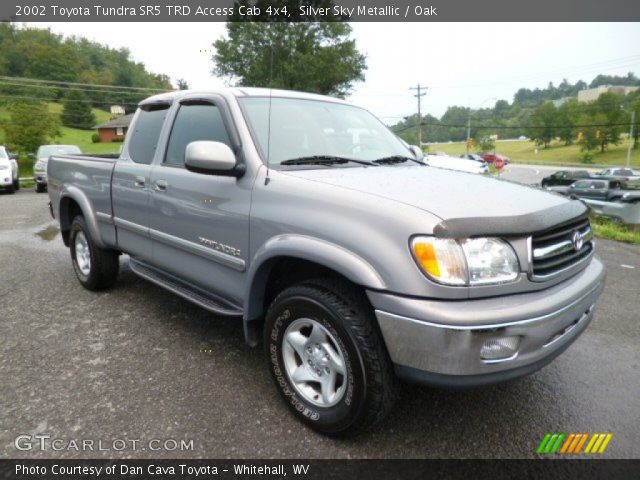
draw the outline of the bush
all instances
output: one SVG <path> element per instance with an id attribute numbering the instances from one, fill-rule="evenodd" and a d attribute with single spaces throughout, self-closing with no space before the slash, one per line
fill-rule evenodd
<path id="1" fill-rule="evenodd" d="M 100 143 L 101 140 L 100 137 L 99 133 L 93 133 L 91 137 L 92 143 Z"/>
<path id="2" fill-rule="evenodd" d="M 124 141 L 124 138 L 122 137 L 116 137 L 111 140 L 111 142 L 115 143 L 119 143 Z"/>
<path id="3" fill-rule="evenodd" d="M 594 155 L 592 151 L 587 150 L 579 154 L 579 158 L 580 162 L 586 164 L 590 164 L 594 163 Z"/>

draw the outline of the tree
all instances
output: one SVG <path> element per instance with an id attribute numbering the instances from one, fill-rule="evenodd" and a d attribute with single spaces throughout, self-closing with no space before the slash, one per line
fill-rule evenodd
<path id="1" fill-rule="evenodd" d="M 541 145 L 545 148 L 548 148 L 551 142 L 557 135 L 557 110 L 552 102 L 546 102 L 539 106 L 532 115 L 530 122 L 529 136 L 537 145 Z"/>
<path id="2" fill-rule="evenodd" d="M 485 153 L 495 149 L 495 143 L 494 139 L 490 136 L 482 136 L 477 144 L 477 151 L 480 153 Z"/>
<path id="3" fill-rule="evenodd" d="M 350 39 L 351 27 L 347 23 L 337 22 L 294 23 L 276 22 L 241 22 L 227 22 L 227 35 L 214 42 L 214 74 L 226 78 L 228 82 L 249 86 L 283 88 L 345 97 L 350 91 L 354 82 L 364 80 L 365 56 L 358 52 L 354 40 Z"/>
<path id="4" fill-rule="evenodd" d="M 616 145 L 620 143 L 621 139 L 621 134 L 628 126 L 625 127 L 624 122 L 628 122 L 628 114 L 622 108 L 622 96 L 614 93 L 607 92 L 600 95 L 596 101 L 590 104 L 601 116 L 605 122 L 598 122 L 604 124 L 600 129 L 600 145 L 601 153 L 604 153 L 607 146 L 611 144 Z"/>
<path id="5" fill-rule="evenodd" d="M 68 127 L 89 130 L 95 125 L 95 117 L 92 111 L 91 103 L 87 97 L 82 91 L 76 90 L 69 90 L 65 96 L 61 118 L 62 124 Z"/>
<path id="6" fill-rule="evenodd" d="M 559 127 L 557 130 L 557 136 L 564 141 L 565 145 L 571 145 L 573 142 L 577 134 L 575 127 L 574 127 L 577 123 L 581 109 L 579 104 L 576 99 L 571 99 L 562 104 L 557 110 L 557 116 L 556 120 Z"/>
<path id="7" fill-rule="evenodd" d="M 49 112 L 47 104 L 34 102 L 30 103 L 21 102 L 10 104 L 8 110 L 10 115 L 8 123 L 5 124 L 5 136 L 6 142 L 10 149 L 20 153 L 35 152 L 40 145 L 49 143 L 53 138 L 60 137 L 59 122 L 55 115 Z"/>
<path id="8" fill-rule="evenodd" d="M 178 90 L 188 90 L 189 88 L 188 82 L 184 79 L 181 78 L 176 81 Z"/>

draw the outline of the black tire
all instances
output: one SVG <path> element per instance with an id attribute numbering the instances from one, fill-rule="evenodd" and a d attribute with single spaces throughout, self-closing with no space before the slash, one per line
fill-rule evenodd
<path id="1" fill-rule="evenodd" d="M 20 183 L 19 179 L 16 179 L 13 184 L 14 189 L 15 191 L 19 191 L 20 189 Z"/>
<path id="2" fill-rule="evenodd" d="M 105 289 L 111 287 L 115 282 L 117 278 L 119 269 L 119 256 L 118 252 L 101 248 L 96 245 L 90 234 L 83 217 L 79 215 L 73 219 L 70 230 L 69 239 L 70 251 L 73 267 L 77 277 L 80 282 L 86 289 L 95 291 Z M 76 238 L 81 231 L 87 243 L 90 256 L 90 268 L 88 274 L 84 274 L 79 265 L 76 256 Z"/>
<path id="3" fill-rule="evenodd" d="M 13 184 L 12 184 L 8 186 L 7 185 L 6 189 L 9 194 L 14 194 L 15 192 L 15 188 Z"/>
<path id="4" fill-rule="evenodd" d="M 396 399 L 397 381 L 372 309 L 363 292 L 347 282 L 333 279 L 317 279 L 289 287 L 279 294 L 272 303 L 266 316 L 265 331 L 265 348 L 268 365 L 275 383 L 284 401 L 300 420 L 321 433 L 336 436 L 352 435 L 379 422 L 389 413 Z M 317 406 L 300 394 L 289 378 L 283 356 L 283 339 L 287 327 L 300 318 L 310 318 L 322 325 L 337 341 L 337 346 L 344 358 L 346 373 L 343 381 L 347 382 L 343 396 L 337 404 L 327 407 Z M 297 354 L 296 358 L 302 363 L 302 358 Z"/>
<path id="5" fill-rule="evenodd" d="M 543 181 L 542 183 L 541 181 L 541 187 L 544 188 L 548 187 L 549 185 L 548 183 Z"/>
<path id="6" fill-rule="evenodd" d="M 44 193 L 45 191 L 45 186 L 41 184 L 37 183 L 36 184 L 36 192 L 39 193 Z"/>

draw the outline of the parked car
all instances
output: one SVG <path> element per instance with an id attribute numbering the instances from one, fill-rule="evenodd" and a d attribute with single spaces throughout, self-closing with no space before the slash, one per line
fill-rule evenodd
<path id="1" fill-rule="evenodd" d="M 13 193 L 20 188 L 19 179 L 19 168 L 16 156 L 9 151 L 5 146 L 0 146 L 0 189 L 4 189 L 10 193 Z"/>
<path id="2" fill-rule="evenodd" d="M 620 180 L 614 180 L 584 179 L 575 182 L 568 186 L 547 187 L 547 190 L 562 194 L 568 196 L 583 199 L 592 199 L 606 201 L 621 201 L 624 194 L 628 192 L 624 187 L 624 183 Z"/>
<path id="3" fill-rule="evenodd" d="M 70 248 L 71 265 L 80 283 L 89 290 L 107 289 L 117 280 L 120 254 L 127 254 L 132 272 L 214 313 L 239 319 L 249 346 L 264 345 L 265 363 L 284 402 L 296 417 L 321 433 L 336 435 L 357 432 L 383 419 L 396 399 L 397 378 L 447 387 L 469 387 L 508 380 L 535 372 L 558 356 L 587 328 L 606 280 L 603 265 L 597 258 L 586 205 L 544 191 L 493 178 L 425 166 L 419 148 L 410 149 L 368 111 L 334 98 L 297 92 L 244 88 L 209 91 L 174 91 L 141 101 L 118 159 L 53 154 L 48 163 L 50 209 L 60 225 L 62 241 Z M 181 214 L 164 213 L 168 203 Z"/>
<path id="4" fill-rule="evenodd" d="M 542 187 L 559 186 L 566 186 L 570 185 L 580 179 L 587 179 L 591 177 L 588 171 L 584 170 L 561 170 L 554 173 L 542 179 L 541 184 Z"/>
<path id="5" fill-rule="evenodd" d="M 470 160 L 465 158 L 437 155 L 427 155 L 424 160 L 425 163 L 433 167 L 435 167 L 472 173 L 481 174 L 485 174 L 489 172 L 489 168 L 485 161 L 481 163 L 475 160 Z"/>
<path id="6" fill-rule="evenodd" d="M 627 191 L 623 194 L 621 199 L 619 200 L 624 203 L 629 203 L 640 204 L 640 191 L 636 190 L 637 191 Z"/>
<path id="7" fill-rule="evenodd" d="M 636 172 L 629 168 L 608 168 L 593 175 L 594 178 L 611 179 L 620 179 L 628 182 L 635 180 L 640 180 L 640 174 Z"/>
<path id="8" fill-rule="evenodd" d="M 53 155 L 81 155 L 82 153 L 81 149 L 77 146 L 73 145 L 41 145 L 36 154 L 36 162 L 34 168 L 34 179 L 36 186 L 36 192 L 41 193 L 47 189 L 47 167 L 48 159 Z"/>
<path id="9" fill-rule="evenodd" d="M 496 153 L 484 153 L 486 154 L 482 154 L 482 158 L 488 163 L 492 163 L 497 159 L 502 159 L 502 160 L 505 166 L 506 165 L 510 163 L 510 158 L 500 154 Z"/>

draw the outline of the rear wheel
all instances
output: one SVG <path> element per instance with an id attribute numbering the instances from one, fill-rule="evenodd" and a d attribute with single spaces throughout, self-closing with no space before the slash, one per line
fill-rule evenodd
<path id="1" fill-rule="evenodd" d="M 101 248 L 96 245 L 91 236 L 85 222 L 83 216 L 76 216 L 72 222 L 70 230 L 70 250 L 72 262 L 77 278 L 84 287 L 90 290 L 99 290 L 107 288 L 113 285 L 116 281 L 119 269 L 119 256 L 118 252 Z"/>
<path id="2" fill-rule="evenodd" d="M 43 193 L 45 190 L 45 186 L 43 184 L 37 183 L 36 184 L 36 192 L 39 193 Z"/>
<path id="3" fill-rule="evenodd" d="M 289 287 L 274 300 L 267 313 L 265 329 L 265 343 L 267 359 L 273 379 L 285 402 L 298 418 L 316 430 L 328 435 L 349 435 L 368 427 L 383 419 L 390 410 L 396 397 L 396 382 L 389 357 L 378 329 L 371 308 L 363 294 L 355 286 L 339 280 L 317 279 Z"/>

